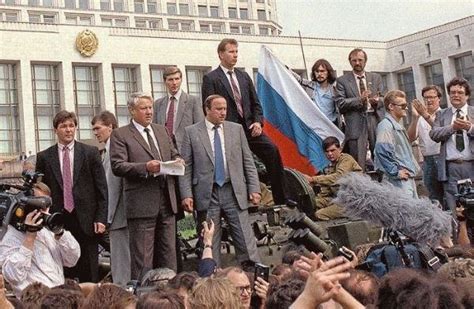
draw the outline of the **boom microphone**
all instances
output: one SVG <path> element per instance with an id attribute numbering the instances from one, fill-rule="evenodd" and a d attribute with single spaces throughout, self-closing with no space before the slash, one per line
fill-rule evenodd
<path id="1" fill-rule="evenodd" d="M 434 206 L 429 199 L 425 198 L 416 199 L 401 189 L 387 182 L 379 183 L 371 180 L 370 176 L 360 173 L 351 173 L 337 181 L 340 187 L 337 196 L 334 202 L 344 207 L 347 215 L 352 218 L 360 218 L 382 226 L 396 230 L 422 244 L 437 245 L 442 237 L 451 235 L 451 225 L 452 219 L 451 215 Z"/>

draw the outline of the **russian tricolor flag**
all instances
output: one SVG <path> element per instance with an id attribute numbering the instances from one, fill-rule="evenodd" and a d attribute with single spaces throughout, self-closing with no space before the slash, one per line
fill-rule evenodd
<path id="1" fill-rule="evenodd" d="M 266 46 L 262 46 L 260 55 L 257 79 L 257 92 L 262 105 L 265 120 L 264 131 L 278 147 L 285 166 L 295 169 L 306 174 L 312 175 L 326 167 L 329 163 L 324 154 L 322 146 L 322 140 L 329 136 L 336 136 L 342 144 L 345 136 L 317 107 L 308 96 L 301 86 L 288 70 L 272 53 Z"/>

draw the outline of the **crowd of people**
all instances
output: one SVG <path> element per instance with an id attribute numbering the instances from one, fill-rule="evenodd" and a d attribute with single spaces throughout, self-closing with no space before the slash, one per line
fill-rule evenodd
<path id="1" fill-rule="evenodd" d="M 163 76 L 168 95 L 155 101 L 148 93 L 132 93 L 127 103 L 131 119 L 128 125 L 119 128 L 114 113 L 103 111 L 92 119 L 92 127 L 97 140 L 105 145 L 102 150 L 75 140 L 78 121 L 74 112 L 61 111 L 53 118 L 53 125 L 58 143 L 37 154 L 35 170 L 43 175 L 41 181 L 35 185 L 34 196 L 50 196 L 52 208 L 32 211 L 25 218 L 26 231 L 19 231 L 10 225 L 0 245 L 0 261 L 3 276 L 18 297 L 9 300 L 0 294 L 0 301 L 10 306 L 37 308 L 308 308 L 326 307 L 361 308 L 371 305 L 376 308 L 460 308 L 473 306 L 474 300 L 465 283 L 456 286 L 459 277 L 474 277 L 472 251 L 463 250 L 465 261 L 462 271 L 449 269 L 444 275 L 410 270 L 393 271 L 380 280 L 370 273 L 355 269 L 359 265 L 357 255 L 352 253 L 352 262 L 342 257 L 326 260 L 320 255 L 299 250 L 289 250 L 267 279 L 245 272 L 261 261 L 252 229 L 248 208 L 261 202 L 261 188 L 252 152 L 265 164 L 275 205 L 289 203 L 280 151 L 264 132 L 262 108 L 254 86 L 248 74 L 236 68 L 238 57 L 238 41 L 224 38 L 216 49 L 221 64 L 203 77 L 202 98 L 193 97 L 181 90 L 182 72 L 175 66 L 165 68 Z M 319 58 L 312 67 L 311 82 L 294 75 L 323 114 L 345 133 L 345 141 L 329 136 L 321 142 L 329 165 L 317 175 L 303 175 L 307 182 L 320 188 L 315 201 L 314 217 L 320 221 L 344 217 L 344 207 L 334 203 L 338 179 L 351 172 L 379 171 L 385 180 L 414 198 L 419 198 L 414 178 L 421 170 L 411 147 L 413 140 L 419 140 L 423 157 L 423 180 L 432 200 L 451 212 L 468 234 L 472 224 L 456 206 L 457 181 L 474 177 L 474 107 L 467 105 L 471 89 L 468 81 L 456 77 L 446 84 L 451 107 L 440 109 L 441 90 L 433 85 L 422 89 L 423 101 L 413 100 L 411 125 L 406 131 L 402 122 L 409 107 L 405 93 L 399 90 L 386 91 L 378 74 L 364 71 L 368 57 L 363 49 L 353 49 L 347 59 L 354 70 L 336 79 L 335 73 L 328 61 Z M 185 212 L 193 213 L 196 223 L 202 255 L 197 272 L 180 272 L 177 223 Z M 106 231 L 109 236 L 112 283 L 99 285 L 98 246 Z M 222 268 L 221 257 L 222 218 L 227 222 L 239 267 Z M 64 229 L 52 231 L 42 228 L 42 214 L 50 211 L 63 213 Z M 129 282 L 142 282 L 140 288 L 127 289 Z M 459 243 L 470 244 L 468 236 Z M 458 267 L 459 261 L 453 261 L 450 267 Z"/>

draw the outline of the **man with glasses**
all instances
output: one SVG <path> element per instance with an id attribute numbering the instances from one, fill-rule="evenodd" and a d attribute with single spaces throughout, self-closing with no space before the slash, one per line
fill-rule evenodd
<path id="1" fill-rule="evenodd" d="M 451 107 L 445 109 L 437 112 L 430 135 L 433 140 L 441 143 L 440 152 L 440 158 L 438 168 L 438 180 L 443 182 L 445 193 L 446 204 L 455 214 L 457 186 L 457 181 L 469 178 L 474 181 L 474 128 L 473 124 L 474 114 L 474 107 L 467 105 L 471 92 L 470 84 L 464 79 L 455 77 L 447 85 Z"/>
<path id="2" fill-rule="evenodd" d="M 407 107 L 406 96 L 404 92 L 398 90 L 394 90 L 387 93 L 384 98 L 384 106 L 386 111 L 384 119 L 378 124 L 376 132 L 375 155 L 375 168 L 383 173 L 384 177 L 395 186 L 400 188 L 410 195 L 416 198 L 418 197 L 414 178 L 420 168 L 414 157 L 407 133 L 400 120 L 407 115 Z"/>
<path id="3" fill-rule="evenodd" d="M 429 133 L 432 127 L 436 114 L 440 109 L 440 102 L 442 95 L 441 89 L 438 86 L 430 85 L 423 88 L 421 92 L 424 102 L 424 104 L 416 99 L 412 101 L 412 120 L 407 130 L 409 141 L 412 142 L 418 139 L 421 152 L 423 156 L 423 182 L 429 193 L 429 198 L 443 203 L 444 192 L 442 183 L 438 179 L 438 174 L 437 169 L 440 150 L 440 143 L 435 142 L 429 137 Z"/>

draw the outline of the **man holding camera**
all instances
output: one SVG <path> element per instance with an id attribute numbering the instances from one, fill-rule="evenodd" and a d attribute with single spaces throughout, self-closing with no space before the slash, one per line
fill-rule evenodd
<path id="1" fill-rule="evenodd" d="M 8 225 L 8 229 L 0 245 L 0 263 L 4 277 L 9 282 L 18 298 L 19 298 L 23 289 L 33 282 L 40 282 L 49 287 L 53 287 L 64 283 L 63 267 L 71 267 L 75 265 L 79 258 L 80 254 L 80 248 L 78 243 L 69 231 L 63 229 L 59 229 L 54 232 L 48 229 L 43 228 L 43 214 L 49 214 L 49 208 L 45 210 L 36 209 L 26 215 L 24 222 L 26 229 L 25 233 L 16 229 L 12 225 Z M 44 183 L 39 183 L 34 185 L 34 190 L 35 196 L 47 196 L 49 189 Z"/>

